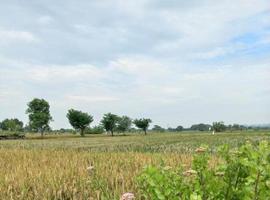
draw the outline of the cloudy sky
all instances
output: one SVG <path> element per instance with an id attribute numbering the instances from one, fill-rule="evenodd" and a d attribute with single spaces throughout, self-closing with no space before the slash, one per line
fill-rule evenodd
<path id="1" fill-rule="evenodd" d="M 142 0 L 5 0 L 0 0 L 0 119 L 16 117 L 27 123 L 26 105 L 33 97 L 44 98 L 50 102 L 53 117 L 52 128 L 69 127 L 65 116 L 68 109 L 73 108 L 92 113 L 97 124 L 104 112 L 111 112 L 121 115 L 128 115 L 134 118 L 141 117 L 148 117 L 164 127 L 180 125 L 187 126 L 201 122 L 210 123 L 221 120 L 227 123 L 237 122 L 247 124 L 270 123 L 270 4 L 268 0 Z"/>

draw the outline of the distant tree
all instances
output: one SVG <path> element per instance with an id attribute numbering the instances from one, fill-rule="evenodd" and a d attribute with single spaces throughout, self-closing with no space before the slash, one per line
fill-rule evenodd
<path id="1" fill-rule="evenodd" d="M 226 129 L 230 131 L 231 133 L 233 129 L 232 127 L 234 127 L 230 124 L 226 126 Z"/>
<path id="2" fill-rule="evenodd" d="M 89 128 L 89 130 L 88 134 L 100 134 L 104 133 L 104 129 L 103 126 L 99 125 L 97 126 L 95 126 L 91 128 Z"/>
<path id="3" fill-rule="evenodd" d="M 151 122 L 152 122 L 151 119 L 146 119 L 142 118 L 144 119 L 135 119 L 134 122 L 135 126 L 143 130 L 146 136 L 147 133 L 147 130 Z"/>
<path id="4" fill-rule="evenodd" d="M 165 129 L 158 125 L 154 125 L 154 128 L 153 126 L 152 131 L 159 132 L 165 132 Z"/>
<path id="5" fill-rule="evenodd" d="M 213 122 L 213 123 L 212 127 L 215 132 L 222 132 L 226 130 L 226 125 L 225 127 L 224 122 Z"/>
<path id="6" fill-rule="evenodd" d="M 42 132 L 41 133 L 42 138 L 43 137 L 44 131 L 49 128 L 49 124 L 51 120 L 52 122 L 52 118 L 50 114 L 50 106 L 48 102 L 46 100 L 42 99 L 35 98 L 30 102 L 28 104 L 28 108 L 26 111 L 27 115 L 28 113 L 29 121 L 29 125 L 33 130 Z"/>
<path id="7" fill-rule="evenodd" d="M 2 121 L 0 127 L 2 130 L 17 131 L 23 131 L 23 122 L 19 120 L 16 118 L 14 119 L 6 119 Z"/>
<path id="8" fill-rule="evenodd" d="M 69 111 L 68 109 L 67 117 L 70 123 L 74 129 L 76 129 L 80 130 L 80 135 L 83 136 L 84 136 L 84 132 L 86 128 L 90 125 L 91 122 L 93 122 L 93 117 L 87 113 L 82 112 L 82 111 L 71 109 Z"/>
<path id="9" fill-rule="evenodd" d="M 173 128 L 169 127 L 168 130 L 170 132 L 180 132 L 184 130 L 184 127 L 180 125 L 175 128 Z"/>
<path id="10" fill-rule="evenodd" d="M 175 132 L 176 131 L 175 128 L 169 127 L 167 130 L 170 132 Z"/>
<path id="11" fill-rule="evenodd" d="M 184 129 L 183 126 L 180 125 L 178 126 L 174 129 L 178 132 L 184 131 L 182 130 Z"/>
<path id="12" fill-rule="evenodd" d="M 232 127 L 233 130 L 240 130 L 240 125 L 238 124 L 233 124 Z"/>
<path id="13" fill-rule="evenodd" d="M 120 117 L 116 115 L 111 113 L 106 113 L 108 114 L 104 114 L 103 119 L 102 117 L 101 123 L 104 128 L 107 132 L 111 132 L 111 135 L 114 136 L 114 132 L 117 127 L 117 122 L 118 124 Z"/>
<path id="14" fill-rule="evenodd" d="M 240 127 L 240 131 L 247 130 L 247 127 L 243 125 L 240 125 L 239 129 Z"/>
<path id="15" fill-rule="evenodd" d="M 121 116 L 123 117 L 119 117 L 119 119 L 117 123 L 117 131 L 121 132 L 125 132 L 129 130 L 131 127 L 132 123 L 132 119 L 127 116 Z"/>
<path id="16" fill-rule="evenodd" d="M 209 131 L 209 128 L 211 128 L 211 125 L 200 123 L 201 124 L 196 124 L 192 125 L 190 129 L 192 130 L 201 131 Z"/>

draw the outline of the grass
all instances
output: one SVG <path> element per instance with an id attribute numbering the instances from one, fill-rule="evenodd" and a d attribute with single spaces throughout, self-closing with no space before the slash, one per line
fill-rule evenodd
<path id="1" fill-rule="evenodd" d="M 256 142 L 262 140 L 270 140 L 270 135 L 269 131 L 263 131 L 261 132 L 247 132 L 221 133 L 213 136 L 209 133 L 162 133 L 164 134 L 153 133 L 146 136 L 142 135 L 131 134 L 127 136 L 118 136 L 112 137 L 104 135 L 93 135 L 82 138 L 74 135 L 52 136 L 47 136 L 43 139 L 29 134 L 25 140 L 14 140 L 0 141 L 0 199 L 92 199 L 118 199 L 121 194 L 125 192 L 134 192 L 139 200 L 140 198 L 135 180 L 135 177 L 142 171 L 143 167 L 150 164 L 155 165 L 162 163 L 169 166 L 174 167 L 181 165 L 189 169 L 191 161 L 191 155 L 195 148 L 203 144 L 207 144 L 213 151 L 221 144 L 228 143 L 233 147 L 238 146 L 248 140 L 252 142 Z M 215 166 L 218 161 L 218 158 L 213 154 L 210 164 Z M 94 170 L 90 173 L 87 169 L 90 165 L 94 166 Z"/>

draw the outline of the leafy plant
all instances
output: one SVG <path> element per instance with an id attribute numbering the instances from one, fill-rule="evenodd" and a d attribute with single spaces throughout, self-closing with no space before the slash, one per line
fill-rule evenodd
<path id="1" fill-rule="evenodd" d="M 206 147 L 197 148 L 196 153 L 193 157 L 192 168 L 186 171 L 162 166 L 158 167 L 148 166 L 138 178 L 138 183 L 141 191 L 145 199 L 166 200 L 182 199 L 213 200 L 244 200 L 249 199 L 258 200 L 269 199 L 270 195 L 270 147 L 269 142 L 263 141 L 256 145 L 252 145 L 251 143 L 247 143 L 238 149 L 230 149 L 227 144 L 219 148 L 219 154 L 221 161 L 216 167 L 210 167 L 209 164 L 210 157 L 208 148 Z"/>

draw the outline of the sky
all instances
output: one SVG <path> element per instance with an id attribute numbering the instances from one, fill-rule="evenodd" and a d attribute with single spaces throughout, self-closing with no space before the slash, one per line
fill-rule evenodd
<path id="1" fill-rule="evenodd" d="M 8 0 L 0 0 L 0 120 L 17 117 L 27 123 L 28 119 L 25 113 L 28 102 L 35 98 L 43 98 L 50 102 L 52 116 L 54 120 L 50 125 L 54 128 L 70 127 L 66 118 L 67 109 L 73 108 L 87 112 L 94 116 L 94 124 L 98 124 L 103 114 L 109 112 L 134 118 L 151 118 L 154 124 L 158 124 L 164 127 L 174 127 L 180 125 L 187 127 L 196 123 L 211 123 L 215 121 L 222 121 L 226 123 L 261 124 L 270 122 L 270 4 L 269 0 L 143 0 Z"/>

